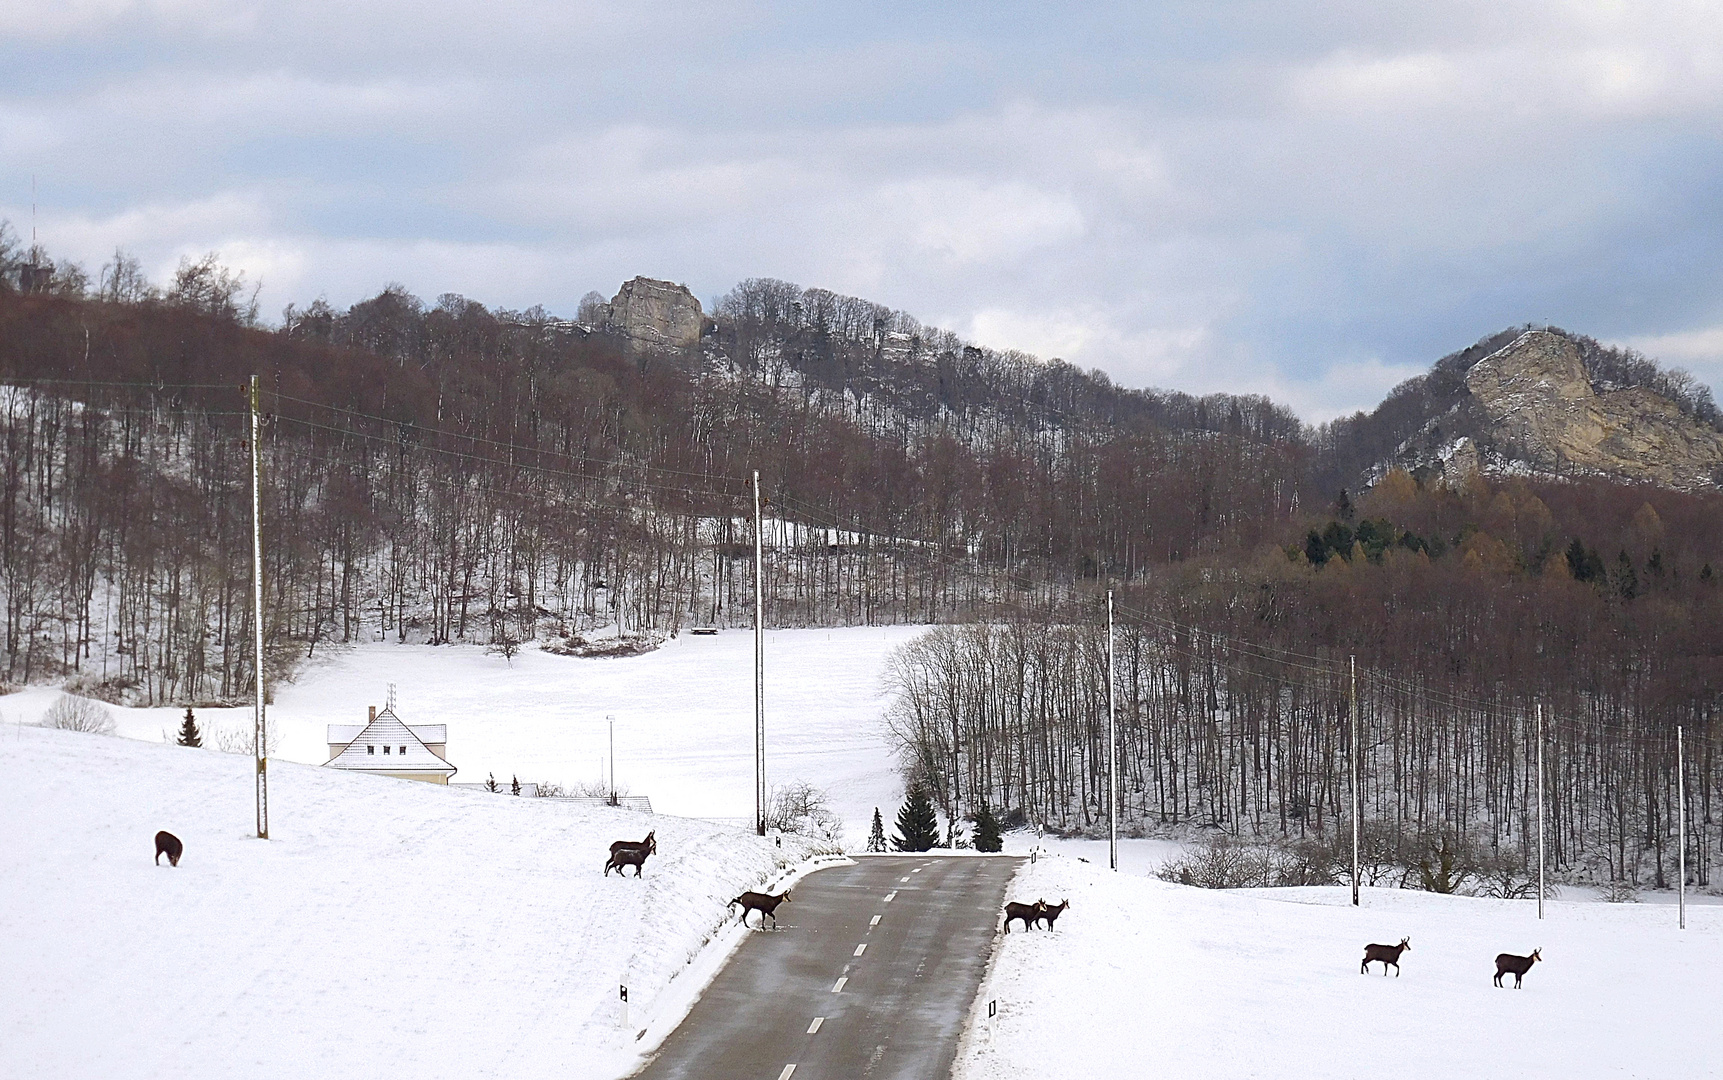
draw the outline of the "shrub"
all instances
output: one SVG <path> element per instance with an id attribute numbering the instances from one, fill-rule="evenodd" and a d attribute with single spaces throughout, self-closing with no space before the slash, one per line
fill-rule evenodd
<path id="1" fill-rule="evenodd" d="M 111 714 L 103 705 L 89 698 L 62 694 L 44 714 L 40 722 L 42 727 L 100 734 L 114 734 L 115 724 Z"/>

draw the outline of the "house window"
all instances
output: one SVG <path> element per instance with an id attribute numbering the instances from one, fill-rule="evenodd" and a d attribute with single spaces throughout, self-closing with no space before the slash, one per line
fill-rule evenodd
<path id="1" fill-rule="evenodd" d="M 366 748 L 368 755 L 375 755 L 375 746 L 368 745 Z"/>
<path id="2" fill-rule="evenodd" d="M 384 755 L 388 755 L 390 752 L 390 748 L 387 744 L 383 748 Z"/>
<path id="3" fill-rule="evenodd" d="M 405 755 L 407 751 L 407 746 L 400 746 L 398 749 L 398 754 Z"/>

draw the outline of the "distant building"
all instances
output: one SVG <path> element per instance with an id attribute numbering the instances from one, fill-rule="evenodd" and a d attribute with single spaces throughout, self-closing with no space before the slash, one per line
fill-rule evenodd
<path id="1" fill-rule="evenodd" d="M 395 715 L 391 704 L 379 712 L 375 706 L 369 707 L 369 719 L 364 725 L 328 725 L 327 735 L 330 757 L 326 767 L 446 785 L 458 770 L 446 760 L 446 725 L 407 725 Z"/>

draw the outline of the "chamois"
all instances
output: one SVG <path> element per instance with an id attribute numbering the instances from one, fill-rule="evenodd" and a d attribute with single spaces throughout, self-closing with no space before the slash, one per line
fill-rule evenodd
<path id="1" fill-rule="evenodd" d="M 1009 923 L 1014 920 L 1023 920 L 1025 933 L 1040 919 L 1046 907 L 1044 900 L 1039 900 L 1032 904 L 1009 902 L 1005 905 L 1005 933 L 1009 934 Z"/>
<path id="2" fill-rule="evenodd" d="M 649 854 L 656 854 L 655 830 L 650 832 L 646 838 L 640 842 L 626 841 L 614 841 L 610 847 L 610 852 L 614 855 L 623 848 L 646 848 Z"/>
<path id="3" fill-rule="evenodd" d="M 766 917 L 771 916 L 775 928 L 778 923 L 775 913 L 776 908 L 782 903 L 791 901 L 791 890 L 786 890 L 782 895 L 774 896 L 769 894 L 750 891 L 746 892 L 729 902 L 729 906 L 742 906 L 741 918 L 744 925 L 749 911 L 759 910 L 762 916 L 760 928 L 764 929 Z"/>
<path id="4" fill-rule="evenodd" d="M 1381 961 L 1385 978 L 1390 964 L 1394 967 L 1396 977 L 1399 977 L 1400 971 L 1399 959 L 1402 954 L 1410 949 L 1409 936 L 1396 946 L 1377 944 L 1367 944 L 1361 967 L 1361 974 L 1367 974 L 1368 963 Z"/>
<path id="5" fill-rule="evenodd" d="M 183 853 L 183 846 L 179 838 L 166 831 L 158 831 L 155 837 L 155 863 L 159 866 L 159 859 L 164 853 L 169 857 L 170 865 L 176 867 Z"/>
<path id="6" fill-rule="evenodd" d="M 656 847 L 643 846 L 619 847 L 611 853 L 603 872 L 607 876 L 611 869 L 617 869 L 620 878 L 622 868 L 632 864 L 636 869 L 636 877 L 641 876 L 644 861 Z"/>
<path id="7" fill-rule="evenodd" d="M 1520 956 L 1506 953 L 1498 955 L 1496 962 L 1497 969 L 1493 981 L 1495 986 L 1503 987 L 1502 979 L 1505 974 L 1512 972 L 1516 978 L 1515 988 L 1519 990 L 1524 975 L 1540 958 L 1541 949 L 1536 949 L 1528 956 Z"/>
<path id="8" fill-rule="evenodd" d="M 1058 917 L 1070 906 L 1068 900 L 1063 900 L 1057 905 L 1049 905 L 1044 902 L 1040 905 L 1039 919 L 1045 922 L 1048 930 L 1052 930 Z"/>

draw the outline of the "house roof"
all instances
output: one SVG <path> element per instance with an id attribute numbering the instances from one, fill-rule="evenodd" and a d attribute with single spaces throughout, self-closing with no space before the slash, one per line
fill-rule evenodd
<path id="1" fill-rule="evenodd" d="M 327 743 L 334 744 L 348 743 L 356 739 L 368 724 L 332 724 L 327 726 Z M 407 725 L 409 730 L 422 741 L 426 743 L 447 743 L 446 725 L 442 724 L 432 725 Z"/>
<path id="2" fill-rule="evenodd" d="M 329 767 L 376 772 L 441 774 L 447 776 L 455 774 L 456 768 L 430 751 L 423 740 L 388 708 L 382 711 L 355 736 L 341 753 L 325 764 Z M 381 751 L 369 752 L 368 747 L 392 747 L 391 753 L 384 755 Z M 402 746 L 406 748 L 404 753 L 398 752 Z"/>

